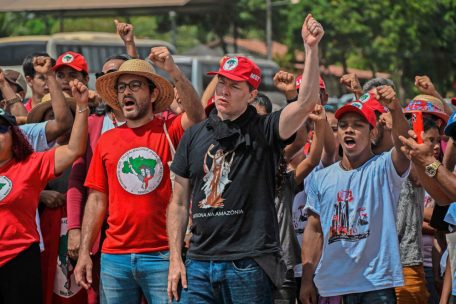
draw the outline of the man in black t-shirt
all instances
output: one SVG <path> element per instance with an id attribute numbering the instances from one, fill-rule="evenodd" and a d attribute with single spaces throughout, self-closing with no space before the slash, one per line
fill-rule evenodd
<path id="1" fill-rule="evenodd" d="M 261 79 L 261 71 L 253 62 L 245 57 L 227 57 L 223 59 L 217 72 L 209 73 L 219 75 L 214 95 L 215 106 L 208 119 L 188 129 L 179 144 L 171 169 L 176 175 L 173 196 L 168 209 L 167 220 L 170 248 L 170 267 L 168 281 L 168 294 L 170 299 L 179 299 L 178 286 L 180 281 L 185 290 L 181 295 L 181 302 L 196 303 L 208 302 L 249 303 L 272 303 L 271 282 L 278 287 L 281 283 L 280 252 L 277 218 L 274 203 L 275 176 L 281 149 L 294 138 L 294 134 L 319 100 L 319 85 L 318 44 L 324 33 L 323 27 L 309 14 L 303 24 L 302 35 L 306 52 L 306 62 L 298 101 L 288 105 L 280 111 L 264 116 L 258 115 L 255 109 L 248 105 L 256 95 Z M 183 242 L 188 219 L 190 201 L 192 201 L 192 237 L 185 265 L 182 258 Z"/>

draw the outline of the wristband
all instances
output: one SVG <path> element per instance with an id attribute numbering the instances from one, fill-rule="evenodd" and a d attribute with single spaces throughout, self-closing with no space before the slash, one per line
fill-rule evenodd
<path id="1" fill-rule="evenodd" d="M 16 97 L 15 97 L 11 99 L 9 99 L 5 101 L 7 105 L 11 105 L 10 106 L 16 103 L 21 101 L 20 98 Z"/>
<path id="2" fill-rule="evenodd" d="M 78 113 L 82 113 L 89 110 L 89 108 L 87 105 L 84 109 L 78 110 Z"/>

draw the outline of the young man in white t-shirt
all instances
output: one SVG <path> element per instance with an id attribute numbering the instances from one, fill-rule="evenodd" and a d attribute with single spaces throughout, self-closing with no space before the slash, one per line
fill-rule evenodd
<path id="1" fill-rule="evenodd" d="M 343 151 L 342 160 L 324 169 L 314 173 L 310 182 L 306 207 L 308 214 L 308 223 L 304 233 L 303 244 L 313 244 L 302 248 L 303 270 L 300 296 L 302 303 L 316 303 L 316 291 L 313 287 L 312 280 L 323 297 L 343 295 L 345 304 L 364 303 L 396 303 L 394 287 L 403 285 L 402 273 L 395 222 L 395 212 L 401 185 L 408 174 L 410 163 L 400 149 L 399 135 L 406 136 L 409 128 L 394 90 L 390 86 L 379 87 L 361 100 L 345 105 L 336 112 L 336 117 L 339 121 L 337 135 Z M 391 111 L 393 125 L 393 139 L 395 146 L 391 151 L 375 156 L 370 145 L 376 134 L 376 115 L 365 98 L 377 99 Z"/>

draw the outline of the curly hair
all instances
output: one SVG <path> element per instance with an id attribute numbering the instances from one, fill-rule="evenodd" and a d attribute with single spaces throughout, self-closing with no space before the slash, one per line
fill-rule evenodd
<path id="1" fill-rule="evenodd" d="M 34 151 L 32 147 L 25 136 L 19 128 L 19 127 L 15 126 L 11 126 L 12 142 L 12 151 L 13 157 L 16 162 L 20 162 L 26 160 Z"/>

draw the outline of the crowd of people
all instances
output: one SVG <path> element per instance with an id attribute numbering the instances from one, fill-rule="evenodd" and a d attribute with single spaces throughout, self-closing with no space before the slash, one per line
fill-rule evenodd
<path id="1" fill-rule="evenodd" d="M 1 110 L 0 122 L 0 304 L 24 303 L 303 303 L 307 304 L 406 303 L 451 303 L 455 300 L 456 232 L 456 176 L 453 172 L 456 162 L 456 115 L 427 76 L 416 76 L 415 85 L 420 94 L 405 105 L 398 99 L 393 81 L 375 77 L 362 86 L 354 74 L 343 75 L 340 82 L 356 99 L 339 107 L 327 103 L 329 96 L 319 70 L 319 43 L 324 35 L 324 27 L 309 14 L 304 20 L 301 33 L 305 55 L 305 69 L 297 76 L 285 71 L 278 72 L 272 81 L 288 104 L 275 112 L 269 98 L 259 90 L 263 73 L 251 59 L 243 56 L 221 57 L 219 70 L 208 73 L 214 77 L 201 98 L 175 63 L 167 47 L 154 47 L 146 59 L 137 59 L 132 25 L 115 20 L 116 31 L 125 43 L 127 53 L 107 58 L 96 80 L 96 91 L 88 89 L 89 71 L 84 55 L 69 51 L 54 59 L 43 53 L 31 54 L 24 59 L 23 74 L 10 70 L 0 71 Z M 155 67 L 167 73 L 169 80 L 156 73 Z M 28 88 L 32 97 L 24 101 Z"/>

